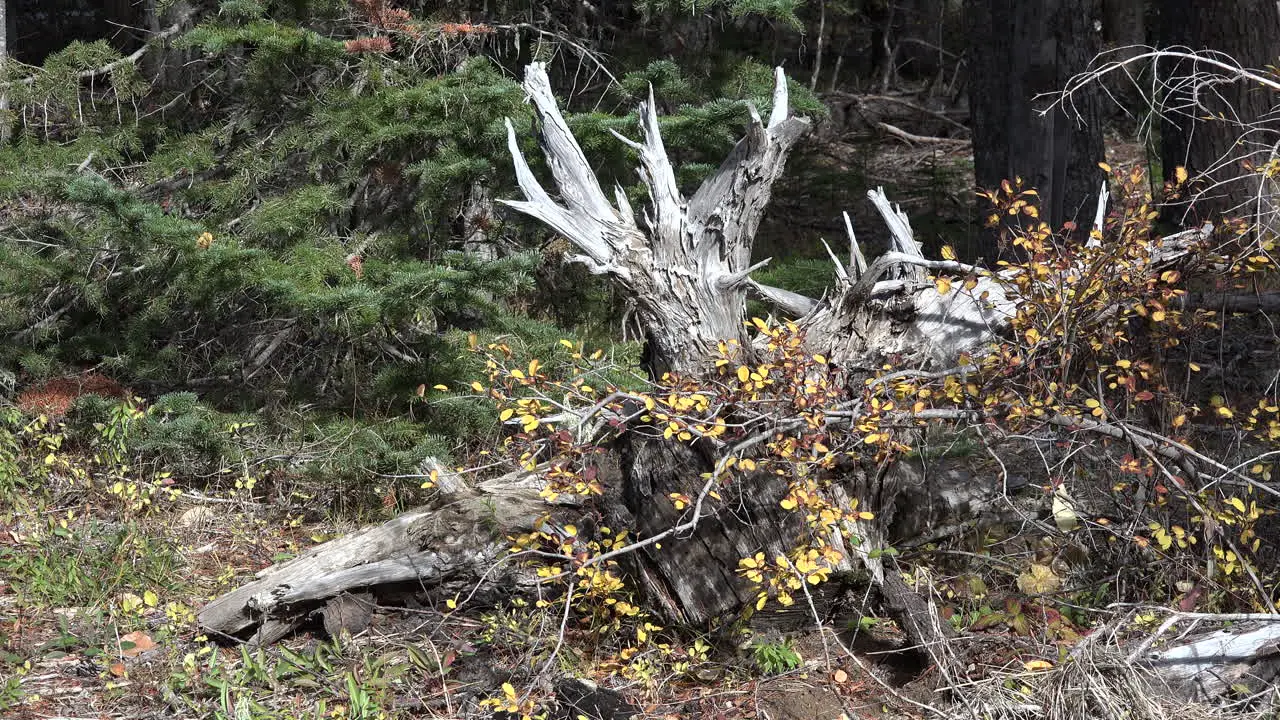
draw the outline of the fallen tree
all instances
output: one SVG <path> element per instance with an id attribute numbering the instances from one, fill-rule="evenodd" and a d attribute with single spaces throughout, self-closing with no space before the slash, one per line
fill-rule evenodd
<path id="1" fill-rule="evenodd" d="M 908 455 L 929 422 L 956 422 L 995 432 L 1002 426 L 1124 442 L 1191 479 L 1214 462 L 1164 437 L 1095 411 L 1104 398 L 1063 402 L 1034 399 L 1041 386 L 1026 380 L 1047 358 L 1071 366 L 1073 341 L 1025 306 L 1038 299 L 1075 295 L 1073 311 L 1099 327 L 1128 322 L 1099 268 L 1132 274 L 1134 286 L 1162 291 L 1177 278 L 1165 273 L 1206 241 L 1211 226 L 1115 251 L 1090 266 L 1046 249 L 1051 233 L 1033 222 L 1021 240 L 1029 262 L 991 270 L 924 256 L 907 219 L 878 189 L 868 194 L 890 230 L 891 250 L 869 263 L 850 228 L 847 260 L 832 255 L 837 284 L 824 298 L 805 297 L 753 281 L 752 240 L 789 152 L 809 126 L 788 113 L 786 81 L 779 68 L 769 119 L 752 110 L 747 134 L 691 198 L 683 197 L 665 149 L 653 98 L 640 106 L 641 141 L 618 138 L 636 151 L 650 202 L 640 221 L 620 188 L 609 200 L 559 111 L 542 65 L 528 67 L 524 86 L 536 111 L 540 143 L 560 200 L 554 200 L 527 163 L 509 124 L 510 146 L 524 200 L 506 204 L 549 225 L 580 251 L 575 258 L 632 297 L 647 341 L 645 367 L 654 390 L 584 389 L 581 379 L 546 389 L 538 368 L 504 368 L 500 354 L 491 364 L 489 394 L 517 414 L 513 455 L 524 468 L 474 486 L 436 468 L 437 502 L 379 527 L 318 546 L 297 559 L 262 571 L 253 582 L 209 604 L 199 616 L 205 630 L 270 643 L 342 592 L 406 585 L 447 597 L 483 582 L 513 590 L 539 581 L 518 563 L 531 557 L 559 565 L 561 578 L 614 566 L 646 606 L 667 621 L 704 626 L 859 565 L 869 573 L 912 645 L 928 650 L 942 665 L 952 628 L 885 557 L 897 527 L 915 535 L 1005 498 L 1012 476 L 982 478 Z M 778 325 L 746 317 L 749 293 L 770 302 L 794 320 Z M 1026 191 L 1009 185 L 999 207 L 1036 219 Z M 587 528 L 625 529 L 627 540 L 585 550 Z M 509 538 L 528 534 L 552 542 L 511 555 Z M 1008 394 L 976 392 L 979 377 L 986 388 L 1008 383 Z M 813 562 L 795 554 L 797 544 L 809 548 Z"/>

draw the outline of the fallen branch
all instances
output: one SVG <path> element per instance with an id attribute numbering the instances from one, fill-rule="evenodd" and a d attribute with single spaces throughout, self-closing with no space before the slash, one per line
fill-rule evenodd
<path id="1" fill-rule="evenodd" d="M 385 523 L 311 548 L 296 558 L 260 571 L 255 580 L 207 604 L 199 613 L 200 627 L 220 637 L 235 638 L 256 628 L 250 643 L 269 645 L 301 624 L 312 610 L 344 592 L 360 588 L 377 588 L 409 583 L 421 589 L 453 581 L 469 586 L 488 576 L 511 555 L 503 534 L 527 532 L 539 527 L 548 507 L 526 472 L 520 471 L 473 486 L 432 460 L 424 464 L 436 472 L 441 497 L 435 505 L 407 512 Z"/>
<path id="2" fill-rule="evenodd" d="M 909 144 L 927 144 L 948 145 L 957 147 L 970 144 L 971 140 L 965 139 L 947 138 L 932 136 L 926 136 L 910 133 L 886 122 L 877 122 L 877 127 L 891 135 Z"/>
<path id="3" fill-rule="evenodd" d="M 969 132 L 969 127 L 944 113 L 930 109 L 905 99 L 888 95 L 868 95 L 866 96 L 856 96 L 855 99 L 860 102 L 873 101 L 882 101 L 897 104 L 913 110 L 939 119 L 965 132 Z"/>

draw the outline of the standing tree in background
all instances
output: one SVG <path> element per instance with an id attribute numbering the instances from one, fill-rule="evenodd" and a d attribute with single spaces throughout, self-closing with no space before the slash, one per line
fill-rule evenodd
<path id="1" fill-rule="evenodd" d="M 4 68 L 8 58 L 7 0 L 0 0 L 0 78 L 5 77 Z M 10 126 L 7 116 L 9 106 L 7 88 L 0 89 L 0 142 L 6 142 L 9 138 L 11 133 Z"/>
<path id="2" fill-rule="evenodd" d="M 1276 92 L 1257 83 L 1221 79 L 1220 69 L 1189 59 L 1165 59 L 1161 76 L 1182 78 L 1161 101 L 1163 109 L 1161 160 L 1167 178 L 1181 165 L 1205 181 L 1193 198 L 1189 222 L 1199 222 L 1224 212 L 1249 216 L 1266 211 L 1253 205 L 1261 197 L 1262 175 L 1245 171 L 1241 163 L 1250 160 L 1261 168 L 1273 154 L 1276 136 L 1264 123 L 1275 123 Z M 1249 69 L 1273 67 L 1280 63 L 1280 6 L 1269 0 L 1168 0 L 1160 4 L 1160 46 L 1167 48 L 1185 48 L 1194 51 L 1211 51 L 1215 58 Z"/>
<path id="3" fill-rule="evenodd" d="M 1101 174 L 1095 164 L 1103 159 L 1103 141 L 1096 88 L 1078 94 L 1069 106 L 1042 113 L 1049 99 L 1037 100 L 1062 88 L 1070 78 L 1085 69 L 1098 50 L 1098 38 L 1093 26 L 1098 15 L 1097 0 L 1049 0 L 1040 4 L 1007 0 L 970 0 L 967 4 L 971 44 L 970 98 L 976 182 L 979 187 L 992 187 L 1007 179 L 1022 178 L 1025 187 L 1039 190 L 1042 218 L 1056 227 L 1069 220 L 1086 229 L 1091 222 Z M 988 247 L 974 248 L 973 256 L 992 257 L 996 252 Z"/>

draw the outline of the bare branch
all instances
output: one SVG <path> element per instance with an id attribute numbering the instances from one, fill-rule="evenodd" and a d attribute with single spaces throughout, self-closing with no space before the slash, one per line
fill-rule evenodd
<path id="1" fill-rule="evenodd" d="M 821 242 L 829 257 L 832 261 L 837 279 L 841 284 L 848 284 L 850 280 L 848 273 L 844 266 L 824 238 Z"/>
<path id="2" fill-rule="evenodd" d="M 846 211 L 842 213 L 848 239 L 849 243 L 849 251 L 850 257 L 849 266 L 853 279 L 856 280 L 867 271 L 867 262 L 863 254 L 857 241 L 850 214 Z"/>
<path id="3" fill-rule="evenodd" d="M 812 311 L 817 306 L 818 301 L 807 296 L 787 290 L 762 284 L 749 279 L 749 287 L 764 300 L 778 307 L 785 312 L 796 317 L 803 317 Z"/>
<path id="4" fill-rule="evenodd" d="M 925 136 L 911 133 L 888 123 L 882 121 L 877 123 L 877 127 L 894 137 L 905 142 L 909 145 L 922 144 L 945 145 L 957 147 L 970 144 L 971 140 L 965 139 L 949 138 L 933 136 Z"/>
<path id="5" fill-rule="evenodd" d="M 724 275 L 717 279 L 717 284 L 719 288 L 726 290 L 734 288 L 746 282 L 751 272 L 753 272 L 766 266 L 771 262 L 772 258 L 767 258 L 737 272 Z"/>

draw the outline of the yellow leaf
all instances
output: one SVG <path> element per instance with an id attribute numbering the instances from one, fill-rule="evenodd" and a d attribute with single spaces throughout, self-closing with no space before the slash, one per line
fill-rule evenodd
<path id="1" fill-rule="evenodd" d="M 1180 185 L 1186 182 L 1188 178 L 1188 172 L 1186 168 L 1182 166 L 1175 167 L 1175 182 Z"/>
<path id="2" fill-rule="evenodd" d="M 1054 665 L 1048 661 L 1036 659 L 1024 662 L 1024 668 L 1028 671 L 1033 672 L 1051 669 Z"/>
<path id="3" fill-rule="evenodd" d="M 1224 418 L 1228 418 L 1228 419 L 1233 417 L 1233 412 L 1229 408 L 1225 407 L 1219 407 L 1216 411 L 1218 415 Z"/>
<path id="4" fill-rule="evenodd" d="M 502 690 L 504 695 L 508 698 L 513 701 L 517 699 L 516 693 L 514 687 L 508 682 L 504 682 L 502 685 Z"/>
<path id="5" fill-rule="evenodd" d="M 1025 594 L 1032 595 L 1048 594 L 1057 591 L 1061 586 L 1061 580 L 1048 565 L 1033 563 L 1028 569 L 1018 576 L 1016 583 L 1019 590 Z"/>
<path id="6" fill-rule="evenodd" d="M 813 357 L 814 361 L 820 364 L 826 364 L 827 360 L 824 355 L 819 354 L 815 354 Z"/>
<path id="7" fill-rule="evenodd" d="M 954 248 L 949 245 L 941 247 L 941 255 L 944 260 L 953 261 L 956 259 L 956 254 Z"/>
<path id="8" fill-rule="evenodd" d="M 939 295 L 945 295 L 951 290 L 951 281 L 945 277 L 938 277 L 936 280 L 936 287 Z"/>
<path id="9" fill-rule="evenodd" d="M 485 388 L 481 383 L 472 381 L 471 388 L 477 392 L 483 392 Z"/>
<path id="10" fill-rule="evenodd" d="M 1097 166 L 1105 172 L 1111 172 L 1112 170 L 1111 166 L 1105 162 L 1099 162 Z"/>
<path id="11" fill-rule="evenodd" d="M 503 410 L 500 414 L 500 421 L 504 422 L 508 420 L 513 416 L 514 412 L 513 408 L 508 408 Z"/>
<path id="12" fill-rule="evenodd" d="M 798 504 L 792 497 L 786 497 L 780 503 L 783 508 L 787 510 L 792 510 L 796 508 Z"/>
<path id="13" fill-rule="evenodd" d="M 1042 337 L 1036 328 L 1030 328 L 1025 331 L 1025 336 L 1028 343 L 1032 345 L 1038 344 Z"/>
<path id="14" fill-rule="evenodd" d="M 1231 497 L 1227 502 L 1240 513 L 1244 513 L 1246 511 L 1246 507 L 1241 499 L 1237 497 Z"/>
<path id="15" fill-rule="evenodd" d="M 738 368 L 736 373 L 737 377 L 741 382 L 746 383 L 750 378 L 750 372 L 749 368 L 743 366 Z"/>
<path id="16" fill-rule="evenodd" d="M 511 369 L 510 374 L 513 378 L 520 379 L 525 379 L 525 375 L 523 371 L 519 369 Z"/>

